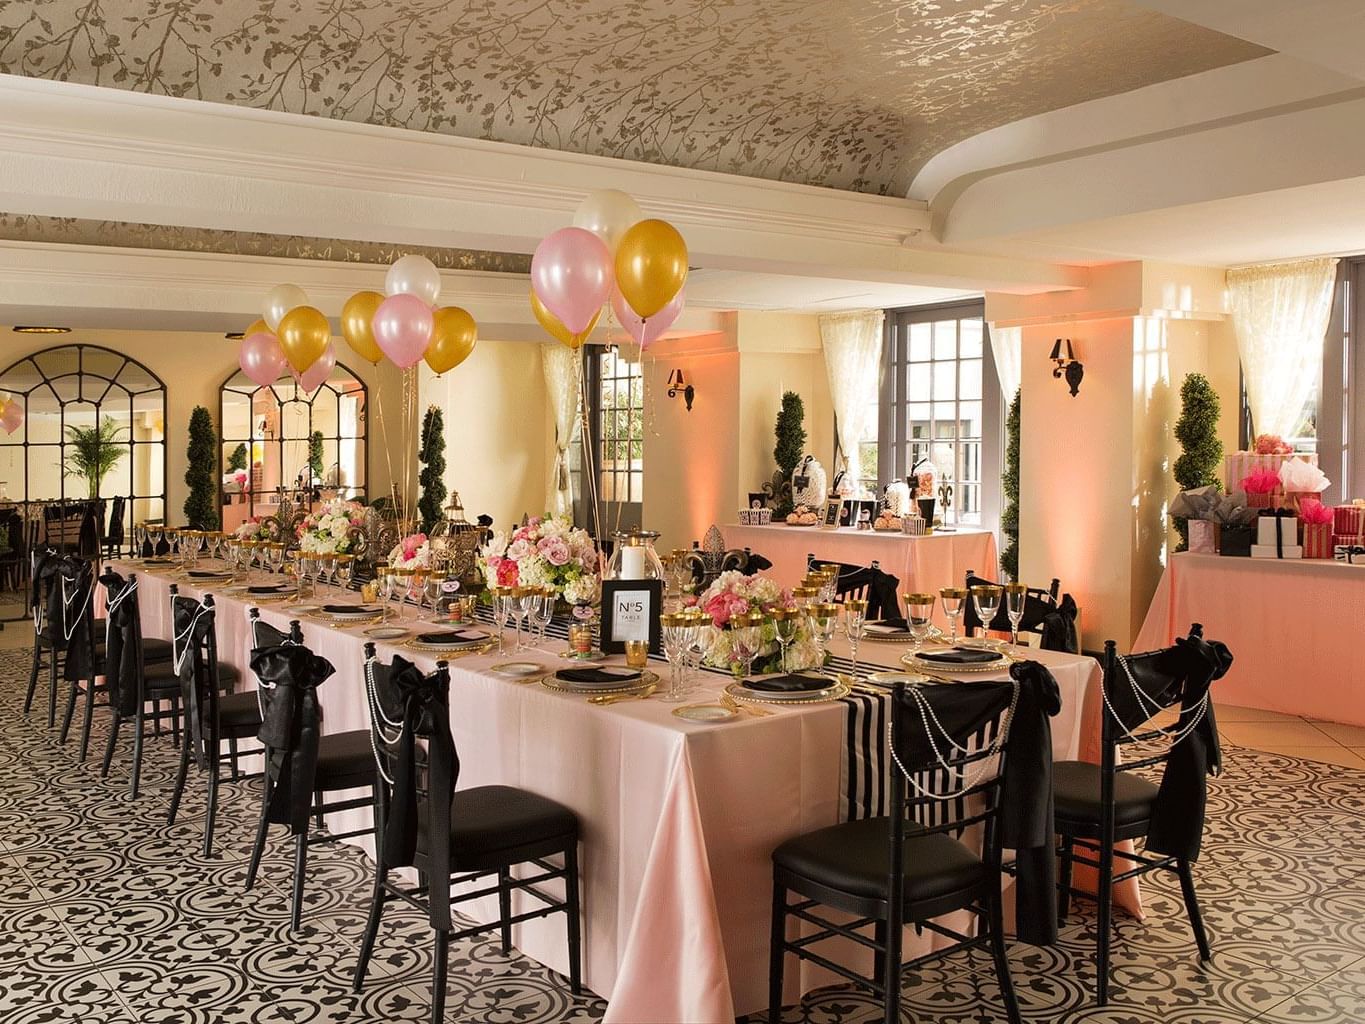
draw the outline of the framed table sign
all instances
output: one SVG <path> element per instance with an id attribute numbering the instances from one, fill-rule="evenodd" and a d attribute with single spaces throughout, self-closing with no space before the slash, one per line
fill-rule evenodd
<path id="1" fill-rule="evenodd" d="M 601 585 L 601 648 L 604 653 L 613 654 L 624 653 L 626 640 L 643 640 L 648 642 L 650 653 L 657 655 L 661 653 L 661 637 L 660 616 L 663 606 L 663 583 L 659 580 L 604 580 Z"/>
<path id="2" fill-rule="evenodd" d="M 826 500 L 821 529 L 835 529 L 839 527 L 844 503 L 842 497 L 831 497 Z"/>

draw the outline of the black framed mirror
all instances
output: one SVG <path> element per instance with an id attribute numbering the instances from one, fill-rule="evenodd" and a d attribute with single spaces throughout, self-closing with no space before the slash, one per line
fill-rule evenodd
<path id="1" fill-rule="evenodd" d="M 308 394 L 290 378 L 282 378 L 267 386 L 259 386 L 239 371 L 223 382 L 220 394 L 221 441 L 219 463 L 223 529 L 229 532 L 250 518 L 274 515 L 282 496 L 303 507 L 334 497 L 364 501 L 367 484 L 368 387 L 352 370 L 339 362 L 318 390 Z"/>

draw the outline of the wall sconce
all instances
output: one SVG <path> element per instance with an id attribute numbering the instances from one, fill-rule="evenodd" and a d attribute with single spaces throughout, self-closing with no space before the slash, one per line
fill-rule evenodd
<path id="1" fill-rule="evenodd" d="M 676 398 L 680 393 L 684 399 L 686 410 L 691 412 L 695 395 L 695 386 L 686 382 L 683 371 L 679 368 L 671 371 L 669 376 L 667 394 L 668 398 Z"/>
<path id="2" fill-rule="evenodd" d="M 1073 397 L 1077 396 L 1080 385 L 1084 375 L 1084 365 L 1075 356 L 1072 340 L 1057 338 L 1049 358 L 1055 365 L 1052 376 L 1057 379 L 1064 377 L 1070 388 L 1070 392 Z"/>

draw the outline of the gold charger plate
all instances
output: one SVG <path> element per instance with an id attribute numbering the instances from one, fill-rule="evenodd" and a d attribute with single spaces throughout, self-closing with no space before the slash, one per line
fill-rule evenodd
<path id="1" fill-rule="evenodd" d="M 725 688 L 725 692 L 740 703 L 753 703 L 777 706 L 787 706 L 829 703 L 846 697 L 851 691 L 849 686 L 841 680 L 834 680 L 831 686 L 819 691 L 814 691 L 811 696 L 793 697 L 786 697 L 778 695 L 760 695 L 760 691 L 753 691 L 738 683 L 730 683 Z"/>
<path id="2" fill-rule="evenodd" d="M 586 696 L 617 694 L 632 694 L 637 693 L 652 685 L 657 685 L 660 676 L 648 669 L 642 671 L 639 678 L 630 680 L 629 684 L 617 687 L 585 686 L 557 679 L 555 672 L 547 673 L 540 681 L 541 685 L 553 691 Z"/>
<path id="3" fill-rule="evenodd" d="M 1004 653 L 999 659 L 989 662 L 966 664 L 956 664 L 922 660 L 917 655 L 907 654 L 900 659 L 902 664 L 919 673 L 956 675 L 961 674 L 982 674 L 1006 671 L 1014 661 Z"/>

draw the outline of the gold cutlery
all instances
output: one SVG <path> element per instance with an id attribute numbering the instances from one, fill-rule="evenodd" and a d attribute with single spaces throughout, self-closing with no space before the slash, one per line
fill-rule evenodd
<path id="1" fill-rule="evenodd" d="M 757 717 L 768 716 L 772 714 L 770 710 L 746 703 L 742 704 L 727 692 L 722 691 L 721 696 L 722 704 L 738 712 L 747 712 Z"/>
<path id="2" fill-rule="evenodd" d="M 657 683 L 651 683 L 639 690 L 627 693 L 598 695 L 587 698 L 589 703 L 599 706 L 608 706 L 618 702 L 636 699 L 648 699 L 657 689 Z"/>

